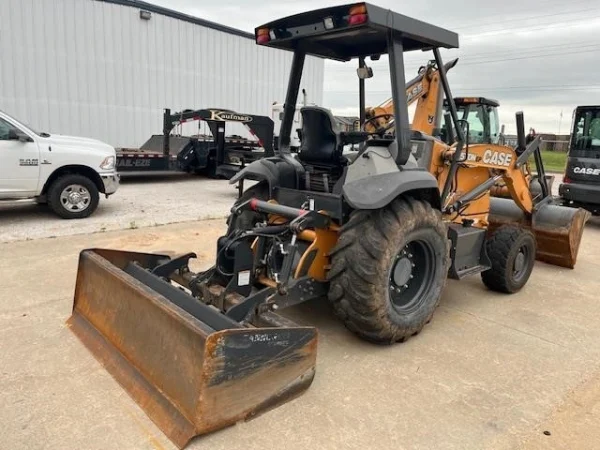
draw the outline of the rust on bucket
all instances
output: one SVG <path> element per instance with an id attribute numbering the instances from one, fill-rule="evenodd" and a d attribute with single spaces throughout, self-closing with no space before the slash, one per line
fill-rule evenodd
<path id="1" fill-rule="evenodd" d="M 532 217 L 528 217 L 511 199 L 492 197 L 490 201 L 489 228 L 492 231 L 502 225 L 517 225 L 531 230 L 535 235 L 537 247 L 536 259 L 549 264 L 573 269 L 576 264 L 580 245 L 587 220 L 591 217 L 590 213 L 580 208 L 572 208 L 558 205 L 548 204 L 538 205 Z"/>
<path id="2" fill-rule="evenodd" d="M 201 313 L 192 314 L 176 305 L 165 295 L 154 290 L 127 273 L 127 266 L 133 261 L 142 268 L 151 267 L 168 256 L 108 250 L 84 250 L 80 255 L 72 316 L 67 321 L 70 329 L 175 445 L 182 449 L 193 437 L 232 425 L 288 401 L 308 388 L 314 377 L 316 360 L 317 330 L 312 327 L 260 328 L 246 327 L 228 318 L 220 312 L 190 297 L 202 306 Z M 182 295 L 182 291 L 173 286 L 173 295 Z"/>

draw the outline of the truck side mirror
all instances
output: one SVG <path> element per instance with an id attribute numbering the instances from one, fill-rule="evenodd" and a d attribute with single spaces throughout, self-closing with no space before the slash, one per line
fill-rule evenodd
<path id="1" fill-rule="evenodd" d="M 33 142 L 33 139 L 31 138 L 27 135 L 19 131 L 12 128 L 11 128 L 8 133 L 8 139 L 11 140 L 17 140 L 23 143 L 28 142 Z"/>
<path id="2" fill-rule="evenodd" d="M 8 132 L 8 140 L 19 140 L 19 137 L 15 129 L 11 128 L 10 128 Z"/>

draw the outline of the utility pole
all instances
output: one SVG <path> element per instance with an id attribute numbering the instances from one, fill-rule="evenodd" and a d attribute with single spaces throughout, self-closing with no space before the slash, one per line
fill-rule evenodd
<path id="1" fill-rule="evenodd" d="M 561 126 L 563 115 L 563 110 L 561 109 L 559 121 L 558 134 L 559 137 L 560 135 Z"/>

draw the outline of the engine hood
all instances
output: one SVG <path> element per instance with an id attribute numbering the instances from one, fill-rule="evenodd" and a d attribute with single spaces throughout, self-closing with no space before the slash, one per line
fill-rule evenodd
<path id="1" fill-rule="evenodd" d="M 107 156 L 114 155 L 116 150 L 110 145 L 98 140 L 89 138 L 80 137 L 54 134 L 49 137 L 43 138 L 45 143 L 67 149 L 80 151 L 83 153 L 88 153 L 92 152 L 98 154 L 103 154 Z"/>

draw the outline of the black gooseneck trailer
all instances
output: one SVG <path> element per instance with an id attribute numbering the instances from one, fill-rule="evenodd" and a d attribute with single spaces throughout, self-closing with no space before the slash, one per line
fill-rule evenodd
<path id="1" fill-rule="evenodd" d="M 229 179 L 248 164 L 264 157 L 273 156 L 273 135 L 274 123 L 271 117 L 239 113 L 230 110 L 213 108 L 212 109 L 186 110 L 172 113 L 170 109 L 165 109 L 163 116 L 163 135 L 152 135 L 139 149 L 122 148 L 117 150 L 117 169 L 122 175 L 182 172 L 202 174 L 212 177 Z M 193 121 L 205 121 L 210 131 L 210 135 L 183 136 L 171 135 L 172 131 L 181 124 Z M 253 140 L 234 135 L 226 135 L 226 124 L 231 122 L 243 124 L 257 140 Z"/>

